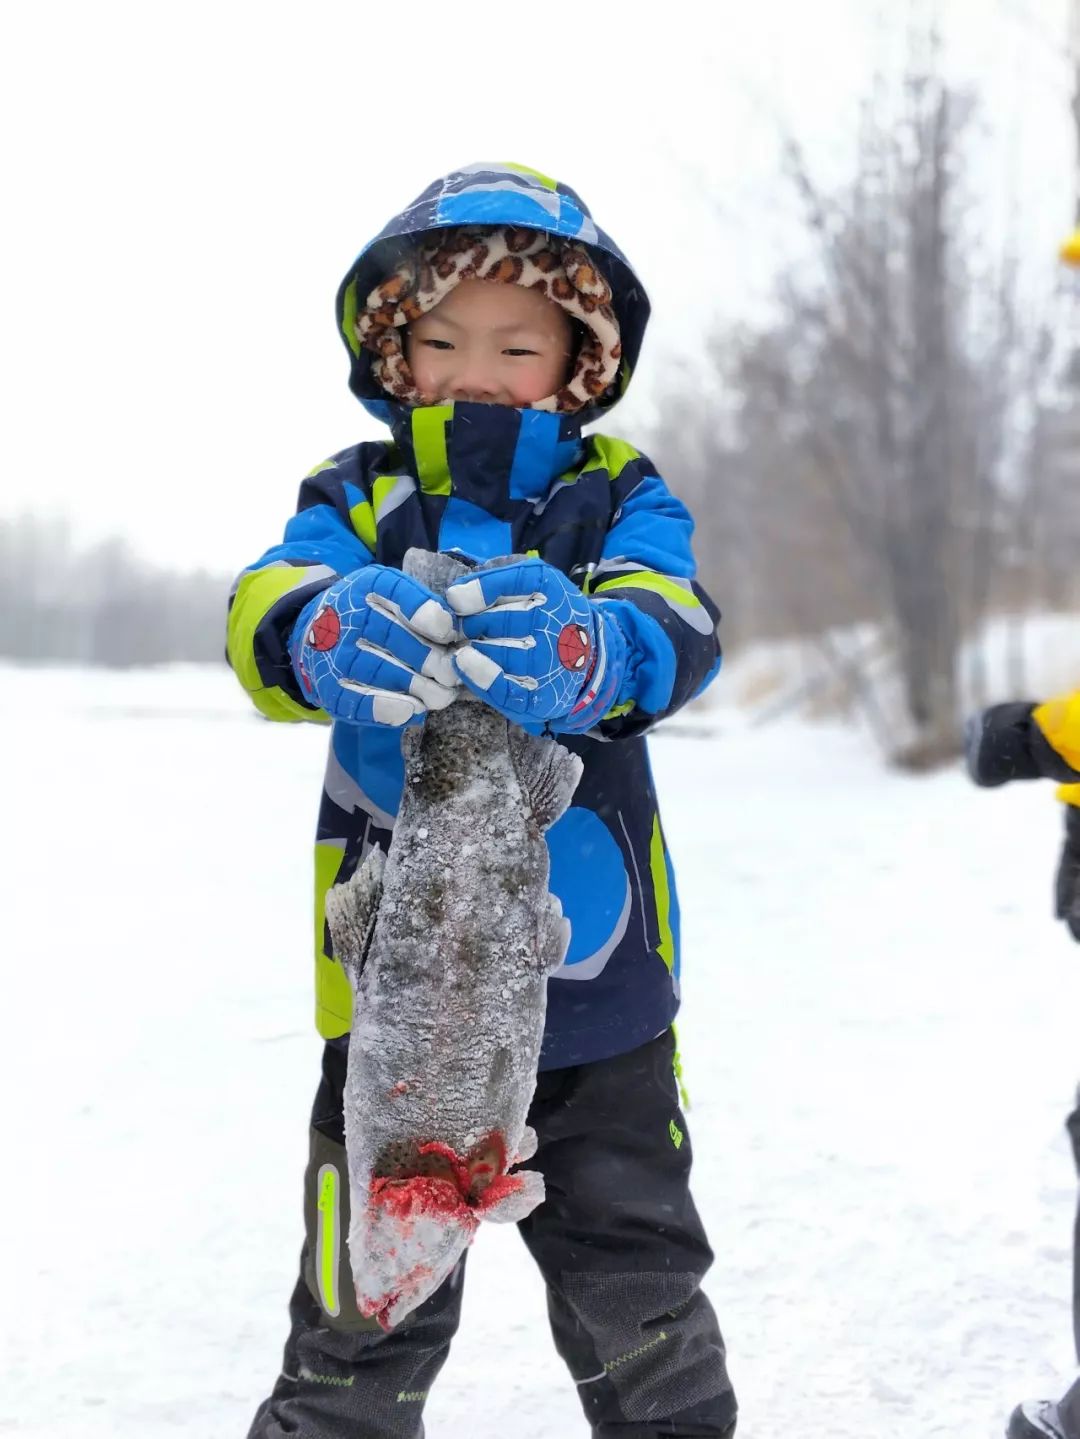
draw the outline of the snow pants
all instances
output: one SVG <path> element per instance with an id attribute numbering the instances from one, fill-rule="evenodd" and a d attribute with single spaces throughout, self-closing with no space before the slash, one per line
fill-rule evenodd
<path id="1" fill-rule="evenodd" d="M 594 1439 L 731 1439 L 737 1409 L 716 1317 L 699 1284 L 713 1258 L 688 1188 L 692 1154 L 673 1071 L 674 1040 L 670 1031 L 634 1051 L 600 1062 L 541 1073 L 529 1118 L 539 1137 L 538 1153 L 528 1166 L 543 1172 L 548 1196 L 518 1227 L 546 1282 L 549 1320 L 556 1347 L 571 1372 Z M 439 1290 L 389 1333 L 357 1313 L 345 1242 L 340 1242 L 331 1315 L 323 1304 L 328 1291 L 325 1215 L 319 1208 L 320 1176 L 336 1165 L 342 1210 L 333 1231 L 343 1236 L 349 1229 L 342 1101 L 347 1055 L 341 1046 L 328 1043 L 312 1118 L 311 1150 L 305 1185 L 306 1232 L 281 1375 L 253 1420 L 250 1439 L 423 1439 L 423 1404 L 448 1352 L 459 1321 L 466 1256 Z"/>

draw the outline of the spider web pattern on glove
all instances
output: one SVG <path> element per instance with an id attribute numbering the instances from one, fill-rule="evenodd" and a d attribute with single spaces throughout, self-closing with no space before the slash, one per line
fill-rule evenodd
<path id="1" fill-rule="evenodd" d="M 469 685 L 507 716 L 542 720 L 569 715 L 591 675 L 596 657 L 596 624 L 590 601 L 560 572 L 536 559 L 486 570 L 449 588 L 446 599 L 461 618 L 461 627 L 468 644 L 456 657 L 458 668 Z"/>
<path id="2" fill-rule="evenodd" d="M 433 631 L 450 639 L 454 621 L 438 600 L 421 586 L 394 569 L 373 566 L 338 582 L 326 591 L 301 631 L 296 667 L 305 692 L 338 719 L 399 725 L 421 717 L 428 708 L 441 708 L 450 701 L 456 680 L 446 652 L 432 640 Z"/>

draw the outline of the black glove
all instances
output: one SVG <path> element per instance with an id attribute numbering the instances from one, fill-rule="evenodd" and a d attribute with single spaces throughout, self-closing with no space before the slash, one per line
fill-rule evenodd
<path id="1" fill-rule="evenodd" d="M 1065 813 L 1065 836 L 1056 877 L 1056 916 L 1065 922 L 1073 939 L 1080 942 L 1080 807 L 1068 804 Z"/>
<path id="2" fill-rule="evenodd" d="M 995 705 L 972 716 L 965 725 L 965 751 L 968 773 L 976 785 L 994 787 L 1016 779 L 1028 780 L 1046 778 L 1065 783 L 1076 781 L 1077 775 L 1050 744 L 1032 716 L 1036 703 L 1024 701 Z"/>

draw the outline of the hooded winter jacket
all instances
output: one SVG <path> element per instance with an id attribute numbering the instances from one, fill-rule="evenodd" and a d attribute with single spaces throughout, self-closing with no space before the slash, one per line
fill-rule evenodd
<path id="1" fill-rule="evenodd" d="M 718 610 L 695 581 L 691 518 L 646 457 L 621 440 L 580 431 L 618 397 L 572 416 L 469 402 L 404 408 L 378 387 L 352 329 L 358 305 L 421 235 L 440 228 L 468 224 L 512 224 L 577 238 L 588 246 L 611 284 L 624 350 L 618 393 L 624 392 L 637 359 L 649 311 L 647 296 L 626 259 L 570 189 L 529 169 L 480 164 L 438 180 L 362 251 L 339 288 L 336 316 L 351 358 L 350 387 L 367 409 L 390 426 L 391 438 L 352 446 L 316 466 L 301 484 L 296 515 L 286 524 L 284 538 L 239 576 L 229 605 L 229 661 L 259 710 L 273 721 L 328 721 L 304 700 L 289 659 L 289 639 L 301 609 L 337 578 L 373 562 L 400 567 L 407 548 L 456 549 L 478 559 L 532 552 L 566 573 L 589 595 L 618 607 L 618 622 L 630 642 L 627 677 L 618 702 L 592 733 L 560 740 L 581 757 L 585 768 L 570 810 L 548 831 L 552 886 L 572 927 L 569 952 L 550 982 L 542 1069 L 581 1063 L 623 1053 L 662 1032 L 677 1012 L 679 993 L 679 910 L 674 878 L 655 796 L 644 733 L 704 689 L 719 668 Z M 326 890 L 351 874 L 371 846 L 387 847 L 404 781 L 400 730 L 334 723 L 316 837 L 316 1019 L 327 1039 L 350 1029 L 352 992 L 332 954 L 323 912 Z"/>

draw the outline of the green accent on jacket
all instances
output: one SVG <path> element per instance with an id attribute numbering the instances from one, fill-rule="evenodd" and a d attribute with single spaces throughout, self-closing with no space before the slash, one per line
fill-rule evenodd
<path id="1" fill-rule="evenodd" d="M 688 608 L 701 608 L 700 601 L 690 588 L 685 588 L 676 580 L 653 571 L 641 570 L 601 579 L 590 593 L 598 593 L 619 588 L 634 588 L 652 591 L 660 595 L 669 602 Z"/>
<path id="2" fill-rule="evenodd" d="M 321 1036 L 327 1040 L 348 1033 L 352 1020 L 352 989 L 340 964 L 324 951 L 325 896 L 337 879 L 343 858 L 343 849 L 331 843 L 319 842 L 315 844 L 315 887 L 316 1025 Z"/>
<path id="3" fill-rule="evenodd" d="M 606 468 L 612 482 L 618 479 L 626 465 L 641 458 L 641 452 L 623 440 L 598 434 L 594 434 L 586 437 L 586 443 L 590 452 L 590 457 L 580 469 L 579 475 Z"/>
<path id="4" fill-rule="evenodd" d="M 670 893 L 665 848 L 658 815 L 654 815 L 650 846 L 649 860 L 655 898 L 659 936 L 657 951 L 670 972 L 674 969 L 674 940 L 670 922 Z"/>
<path id="5" fill-rule="evenodd" d="M 278 565 L 247 573 L 241 577 L 229 615 L 227 631 L 227 652 L 231 666 L 258 709 L 269 719 L 276 721 L 330 723 L 325 711 L 311 709 L 294 700 L 279 686 L 264 687 L 255 659 L 254 641 L 257 628 L 269 610 L 289 592 L 306 584 L 310 573 L 309 568 Z"/>
<path id="6" fill-rule="evenodd" d="M 451 477 L 447 453 L 446 434 L 446 423 L 453 413 L 453 406 L 447 405 L 423 407 L 414 410 L 412 420 L 412 436 L 418 476 L 422 490 L 427 494 L 446 495 L 451 494 Z"/>

